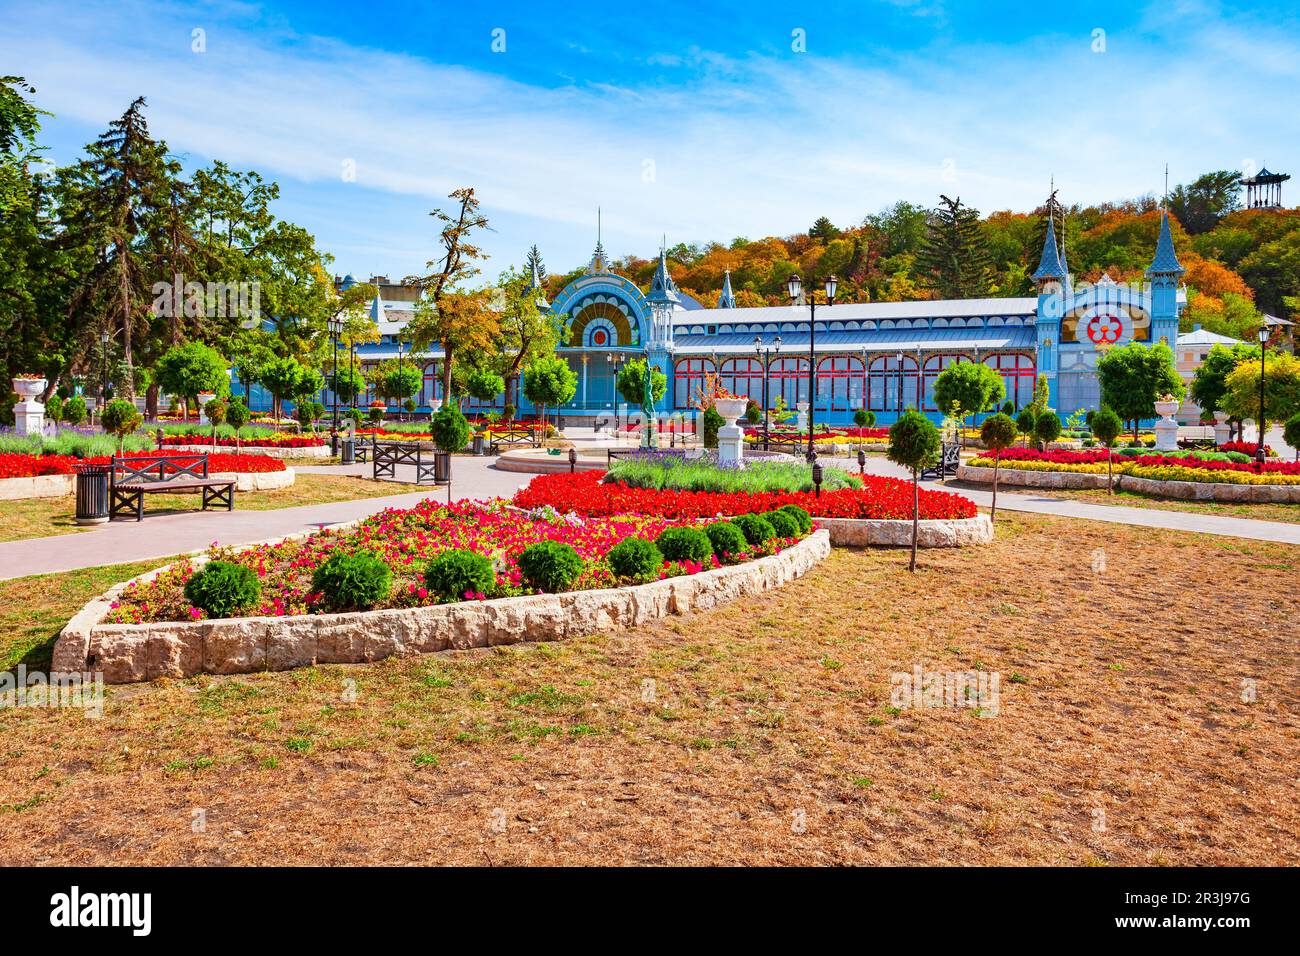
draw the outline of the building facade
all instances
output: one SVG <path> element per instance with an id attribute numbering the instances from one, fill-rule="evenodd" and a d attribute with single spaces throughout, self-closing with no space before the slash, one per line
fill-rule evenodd
<path id="1" fill-rule="evenodd" d="M 1029 297 L 819 305 L 811 355 L 809 309 L 803 305 L 737 308 L 728 277 L 714 307 L 708 308 L 676 288 L 662 252 L 648 293 L 612 271 L 599 241 L 586 271 L 543 306 L 567 329 L 566 344 L 558 350 L 578 377 L 576 397 L 558 411 L 569 422 L 628 411 L 615 389 L 616 372 L 625 361 L 646 358 L 667 376 L 668 390 L 657 411 L 660 415 L 689 414 L 707 377 L 716 375 L 723 388 L 773 408 L 780 398 L 788 408 L 810 401 L 818 422 L 848 424 L 858 407 L 875 411 L 879 425 L 888 425 L 906 408 L 917 407 L 937 421 L 944 416 L 934 403 L 934 381 L 944 368 L 959 362 L 983 362 L 1003 376 L 1007 400 L 1018 409 L 1031 400 L 1037 376 L 1046 376 L 1051 405 L 1063 416 L 1100 405 L 1095 362 L 1107 348 L 1132 342 L 1163 343 L 1177 349 L 1179 314 L 1187 301 L 1166 215 L 1145 283 L 1075 283 L 1050 222 L 1038 267 L 1032 275 L 1039 294 Z M 356 349 L 361 365 L 403 357 L 424 369 L 424 386 L 415 401 L 425 413 L 442 400 L 439 372 L 443 354 L 437 346 L 413 357 L 402 331 L 413 315 L 414 291 L 377 277 L 380 292 L 370 307 L 382 340 Z M 467 412 L 503 407 L 501 398 L 490 405 L 468 401 Z M 519 389 L 522 415 L 532 412 Z M 809 363 L 814 365 L 812 395 L 809 391 Z"/>

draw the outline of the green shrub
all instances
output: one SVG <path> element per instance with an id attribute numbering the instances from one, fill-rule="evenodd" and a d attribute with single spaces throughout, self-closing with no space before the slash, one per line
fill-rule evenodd
<path id="1" fill-rule="evenodd" d="M 118 398 L 107 402 L 101 414 L 101 425 L 106 432 L 115 435 L 119 438 L 119 452 L 122 441 L 130 434 L 136 431 L 142 422 L 142 417 L 135 407 L 133 403 L 125 399 Z"/>
<path id="2" fill-rule="evenodd" d="M 776 531 L 770 522 L 760 515 L 754 514 L 742 514 L 732 519 L 732 524 L 741 530 L 747 542 L 751 545 L 758 545 L 776 536 Z"/>
<path id="3" fill-rule="evenodd" d="M 616 577 L 640 581 L 650 580 L 657 577 L 663 565 L 664 556 L 655 543 L 640 538 L 628 537 L 616 544 L 607 554 L 607 560 L 612 571 Z"/>
<path id="4" fill-rule="evenodd" d="M 531 588 L 547 592 L 558 592 L 570 589 L 583 570 L 584 561 L 570 545 L 554 541 L 544 541 L 530 545 L 519 554 L 518 563 L 523 581 Z"/>
<path id="5" fill-rule="evenodd" d="M 261 594 L 261 585 L 256 573 L 250 568 L 243 565 L 213 560 L 186 582 L 184 592 L 186 599 L 194 606 L 200 608 L 211 618 L 228 617 L 251 609 L 256 606 Z"/>
<path id="6" fill-rule="evenodd" d="M 73 396 L 64 403 L 63 410 L 63 420 L 68 424 L 75 427 L 86 421 L 87 415 L 87 406 L 82 396 Z"/>
<path id="7" fill-rule="evenodd" d="M 454 453 L 461 452 L 470 439 L 473 430 L 458 406 L 453 402 L 445 402 L 441 408 L 432 416 L 429 429 L 434 442 L 441 451 Z"/>
<path id="8" fill-rule="evenodd" d="M 731 522 L 719 521 L 706 526 L 703 530 L 711 545 L 713 550 L 720 558 L 726 555 L 736 555 L 747 550 L 747 542 L 744 534 L 741 529 Z"/>
<path id="9" fill-rule="evenodd" d="M 1045 411 L 1035 419 L 1034 432 L 1036 438 L 1045 445 L 1057 440 L 1061 433 L 1062 427 L 1061 420 L 1055 412 Z"/>
<path id="10" fill-rule="evenodd" d="M 793 504 L 787 504 L 778 509 L 792 515 L 798 523 L 799 531 L 800 534 L 807 534 L 813 529 L 813 521 L 810 513 L 801 507 Z"/>
<path id="11" fill-rule="evenodd" d="M 800 526 L 798 521 L 793 515 L 778 509 L 763 514 L 762 517 L 769 522 L 775 531 L 777 536 L 783 538 L 795 538 L 800 536 Z"/>
<path id="12" fill-rule="evenodd" d="M 874 427 L 876 420 L 876 416 L 874 412 L 864 408 L 860 408 L 854 411 L 854 422 L 857 427 L 862 428 Z"/>
<path id="13" fill-rule="evenodd" d="M 55 392 L 45 404 L 46 416 L 50 421 L 57 425 L 62 420 L 63 412 L 63 399 Z"/>
<path id="14" fill-rule="evenodd" d="M 321 595 L 322 602 L 330 611 L 368 610 L 389 596 L 392 580 L 392 571 L 386 563 L 370 551 L 360 551 L 350 554 L 334 554 L 314 571 L 311 590 Z"/>
<path id="15" fill-rule="evenodd" d="M 718 448 L 718 431 L 726 422 L 711 404 L 705 410 L 703 416 L 703 442 L 706 448 Z"/>
<path id="16" fill-rule="evenodd" d="M 497 582 L 492 562 L 488 557 L 470 550 L 454 549 L 437 554 L 427 565 L 423 577 L 430 590 L 443 600 L 454 601 L 464 600 L 467 592 L 489 594 L 495 591 Z"/>
<path id="17" fill-rule="evenodd" d="M 676 526 L 665 529 L 658 537 L 655 542 L 665 559 L 671 561 L 690 561 L 701 563 L 707 560 L 713 553 L 713 548 L 709 538 L 702 532 L 694 528 L 685 526 Z"/>

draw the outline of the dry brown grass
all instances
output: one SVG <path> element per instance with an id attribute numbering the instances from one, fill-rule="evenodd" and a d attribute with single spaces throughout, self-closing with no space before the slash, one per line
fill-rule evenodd
<path id="1" fill-rule="evenodd" d="M 1039 497 L 1079 500 L 1095 504 L 1130 507 L 1282 522 L 1300 522 L 1300 504 L 1201 501 L 1160 498 L 1127 491 L 1116 491 L 1110 494 L 1104 489 L 1039 489 L 1000 485 L 999 493 L 1029 494 Z M 959 492 L 964 486 L 989 491 L 992 485 L 952 481 L 947 484 Z"/>
<path id="2" fill-rule="evenodd" d="M 1229 864 L 1300 864 L 1300 815 L 1295 796 L 1298 743 L 1296 547 L 1014 514 L 989 548 L 923 554 L 921 572 L 909 577 L 899 551 L 838 551 L 811 575 L 759 599 L 621 634 L 466 654 L 114 689 L 103 720 L 33 709 L 1 713 L 0 862 L 80 863 Z M 997 670 L 1002 676 L 1001 714 L 987 719 L 966 710 L 896 711 L 889 706 L 890 675 L 919 663 L 932 670 Z M 1257 681 L 1258 701 L 1242 703 L 1242 680 Z M 206 814 L 206 832 L 191 832 L 195 809 Z M 1105 549 L 1105 573 L 1091 569 L 1094 550 Z M 1105 830 L 1093 830 L 1097 809 L 1105 810 Z"/>

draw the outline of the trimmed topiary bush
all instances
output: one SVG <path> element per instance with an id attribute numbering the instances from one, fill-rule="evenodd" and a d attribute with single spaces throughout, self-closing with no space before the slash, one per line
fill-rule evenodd
<path id="1" fill-rule="evenodd" d="M 228 562 L 212 561 L 187 581 L 184 588 L 185 597 L 192 605 L 201 609 L 211 618 L 229 617 L 251 609 L 256 606 L 261 594 L 261 585 L 255 572 L 249 567 Z"/>
<path id="2" fill-rule="evenodd" d="M 771 523 L 758 514 L 742 514 L 732 519 L 732 524 L 741 530 L 749 545 L 758 545 L 776 536 L 776 532 Z"/>
<path id="3" fill-rule="evenodd" d="M 666 560 L 673 561 L 691 561 L 703 564 L 713 553 L 713 548 L 709 538 L 702 532 L 694 528 L 685 526 L 678 526 L 665 529 L 656 540 L 656 544 Z"/>
<path id="4" fill-rule="evenodd" d="M 775 531 L 778 538 L 795 538 L 800 536 L 800 526 L 798 521 L 793 515 L 778 509 L 763 514 L 762 517 L 769 522 Z"/>
<path id="5" fill-rule="evenodd" d="M 584 561 L 570 545 L 554 541 L 544 541 L 530 545 L 519 554 L 518 563 L 523 581 L 531 588 L 551 593 L 569 590 L 583 571 Z"/>
<path id="6" fill-rule="evenodd" d="M 474 551 L 463 549 L 454 549 L 440 553 L 430 560 L 424 572 L 424 580 L 429 589 L 443 600 L 454 601 L 464 600 L 467 593 L 474 594 L 480 593 L 489 594 L 495 591 L 497 583 L 492 561 L 487 557 Z"/>
<path id="7" fill-rule="evenodd" d="M 776 510 L 785 512 L 794 517 L 798 524 L 799 531 L 800 535 L 809 533 L 813 527 L 813 521 L 809 512 L 799 506 L 792 504 L 787 504 Z"/>
<path id="8" fill-rule="evenodd" d="M 640 581 L 650 580 L 657 577 L 661 570 L 664 562 L 664 556 L 656 544 L 641 538 L 628 537 L 616 544 L 607 554 L 607 560 L 612 571 L 616 577 Z"/>
<path id="9" fill-rule="evenodd" d="M 720 558 L 729 555 L 734 556 L 747 550 L 747 542 L 744 534 L 739 527 L 729 521 L 719 521 L 706 526 L 703 531 L 710 542 L 713 550 Z"/>
<path id="10" fill-rule="evenodd" d="M 334 554 L 314 571 L 311 588 L 321 596 L 322 603 L 331 611 L 367 610 L 389 596 L 392 580 L 392 572 L 388 565 L 370 551 L 361 551 L 351 554 Z"/>

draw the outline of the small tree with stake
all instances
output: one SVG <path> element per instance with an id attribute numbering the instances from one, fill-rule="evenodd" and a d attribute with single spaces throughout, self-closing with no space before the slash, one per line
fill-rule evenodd
<path id="1" fill-rule="evenodd" d="M 1034 435 L 1036 415 L 1035 410 L 1031 407 L 1026 407 L 1020 411 L 1015 421 L 1017 432 L 1024 436 L 1025 447 L 1028 447 L 1029 440 Z"/>
<path id="2" fill-rule="evenodd" d="M 142 417 L 135 407 L 134 403 L 125 399 L 119 398 L 108 401 L 101 415 L 101 424 L 105 431 L 118 437 L 118 455 L 123 453 L 125 437 L 135 431 L 142 422 Z"/>
<path id="3" fill-rule="evenodd" d="M 887 457 L 892 461 L 911 470 L 914 488 L 913 501 L 913 530 L 909 571 L 914 573 L 916 566 L 917 544 L 919 530 L 919 471 L 938 462 L 941 451 L 941 440 L 938 430 L 930 420 L 914 409 L 907 409 L 890 428 Z"/>
<path id="4" fill-rule="evenodd" d="M 227 404 L 223 399 L 215 398 L 208 401 L 204 407 L 204 411 L 212 427 L 212 446 L 215 454 L 217 444 L 219 426 L 226 420 L 228 408 Z"/>
<path id="5" fill-rule="evenodd" d="M 994 452 L 994 472 L 990 520 L 994 522 L 996 515 L 996 499 L 998 487 L 998 473 L 1001 451 L 1013 445 L 1017 434 L 1017 423 L 1006 414 L 998 413 L 988 418 L 981 426 L 981 440 L 985 447 Z"/>
<path id="6" fill-rule="evenodd" d="M 1035 417 L 1034 433 L 1044 451 L 1048 444 L 1057 440 L 1062 432 L 1062 424 L 1058 415 L 1054 411 L 1047 410 Z"/>
<path id="7" fill-rule="evenodd" d="M 241 401 L 231 400 L 225 411 L 225 419 L 234 429 L 236 441 L 236 452 L 240 452 L 240 431 L 248 422 L 251 416 L 248 406 Z"/>
<path id="8" fill-rule="evenodd" d="M 1108 480 L 1107 488 L 1108 494 L 1112 492 L 1112 447 L 1123 429 L 1123 423 L 1115 412 L 1107 406 L 1104 406 L 1092 416 L 1092 434 L 1107 450 Z"/>

